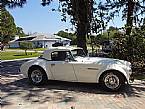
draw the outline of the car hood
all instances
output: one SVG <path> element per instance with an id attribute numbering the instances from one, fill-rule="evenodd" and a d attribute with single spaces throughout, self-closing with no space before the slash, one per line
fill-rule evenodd
<path id="1" fill-rule="evenodd" d="M 90 63 L 102 65 L 103 63 L 103 65 L 116 64 L 129 66 L 132 64 L 130 62 L 123 60 L 116 59 L 110 58 L 94 57 L 76 57 L 75 60 L 77 60 L 79 62 Z"/>

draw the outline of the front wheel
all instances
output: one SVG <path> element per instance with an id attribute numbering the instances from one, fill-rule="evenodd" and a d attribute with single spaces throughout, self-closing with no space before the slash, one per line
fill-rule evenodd
<path id="1" fill-rule="evenodd" d="M 118 72 L 110 72 L 106 73 L 103 77 L 103 79 L 102 83 L 103 81 L 103 86 L 107 89 L 111 91 L 115 91 L 119 90 L 124 83 L 124 77 Z"/>
<path id="2" fill-rule="evenodd" d="M 34 68 L 30 69 L 28 76 L 31 83 L 35 85 L 40 85 L 45 83 L 47 79 L 46 73 L 42 70 L 44 69 L 37 68 Z"/>

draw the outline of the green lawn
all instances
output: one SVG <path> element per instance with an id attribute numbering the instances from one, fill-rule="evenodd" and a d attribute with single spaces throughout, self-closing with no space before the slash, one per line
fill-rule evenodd
<path id="1" fill-rule="evenodd" d="M 49 49 L 47 48 L 36 48 L 32 50 L 40 51 L 43 51 Z"/>
<path id="2" fill-rule="evenodd" d="M 49 49 L 47 48 L 34 48 L 36 49 L 31 49 L 29 50 L 36 51 L 43 51 Z M 5 50 L 21 50 L 23 49 L 17 48 L 8 48 Z"/>
<path id="3" fill-rule="evenodd" d="M 30 52 L 26 54 L 28 55 L 25 55 L 25 52 L 10 52 L 2 51 L 4 52 L 0 52 L 0 59 L 3 60 L 8 60 L 17 59 L 24 58 L 37 57 L 41 54 L 39 53 L 34 53 L 36 52 L 30 53 Z"/>

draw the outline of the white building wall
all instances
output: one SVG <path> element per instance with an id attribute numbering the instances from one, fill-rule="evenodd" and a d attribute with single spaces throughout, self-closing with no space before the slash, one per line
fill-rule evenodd
<path id="1" fill-rule="evenodd" d="M 52 47 L 52 44 L 56 43 L 56 40 L 47 40 L 43 41 L 35 41 L 33 42 L 34 46 L 40 48 L 38 47 L 43 48 L 47 48 Z"/>
<path id="2" fill-rule="evenodd" d="M 54 41 L 52 40 L 50 41 L 45 41 L 45 48 L 53 47 L 52 46 L 52 44 L 56 43 L 55 39 Z"/>

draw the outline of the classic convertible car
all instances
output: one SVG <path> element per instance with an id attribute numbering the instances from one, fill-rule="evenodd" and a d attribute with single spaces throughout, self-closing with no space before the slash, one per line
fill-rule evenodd
<path id="1" fill-rule="evenodd" d="M 30 82 L 34 84 L 35 85 L 39 85 L 44 83 L 48 80 L 57 80 L 73 82 L 97 83 L 101 83 L 104 88 L 114 91 L 115 90 L 119 90 L 125 83 L 129 83 L 132 72 L 131 67 L 131 63 L 123 60 L 107 58 L 95 57 L 87 57 L 82 48 L 66 47 L 53 47 L 49 49 L 45 51 L 44 51 L 42 55 L 36 59 L 25 62 L 20 68 L 20 72 L 22 72 L 25 76 L 29 78 Z"/>

